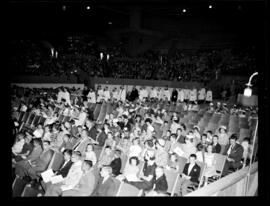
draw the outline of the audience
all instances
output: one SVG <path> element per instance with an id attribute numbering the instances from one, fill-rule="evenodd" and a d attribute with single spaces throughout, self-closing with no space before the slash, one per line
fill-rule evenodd
<path id="1" fill-rule="evenodd" d="M 139 98 L 133 102 L 126 99 L 121 102 L 114 101 L 104 98 L 103 103 L 110 104 L 113 108 L 110 114 L 105 114 L 104 121 L 98 122 L 92 116 L 95 107 L 103 102 L 94 103 L 85 101 L 76 106 L 72 98 L 75 90 L 69 89 L 71 106 L 65 105 L 65 101 L 57 103 L 58 93 L 55 89 L 25 89 L 23 96 L 13 98 L 13 105 L 18 104 L 13 111 L 15 120 L 20 124 L 23 120 L 18 120 L 21 108 L 27 107 L 27 112 L 35 112 L 36 116 L 44 117 L 44 122 L 34 124 L 33 129 L 23 126 L 15 132 L 15 142 L 12 148 L 12 162 L 15 169 L 15 174 L 26 181 L 37 180 L 45 191 L 45 196 L 98 196 L 115 195 L 118 189 L 118 179 L 143 190 L 146 196 L 166 196 L 167 187 L 165 170 L 172 170 L 178 174 L 183 158 L 188 158 L 191 166 L 186 165 L 181 179 L 181 194 L 185 195 L 188 191 L 187 187 L 199 180 L 196 161 L 204 162 L 207 166 L 204 175 L 206 185 L 208 178 L 216 175 L 213 167 L 215 163 L 213 153 L 220 153 L 228 156 L 222 176 L 227 175 L 232 170 L 240 169 L 242 165 L 247 165 L 251 158 L 249 139 L 245 139 L 239 144 L 234 142 L 236 136 L 232 135 L 228 141 L 227 126 L 220 126 L 216 134 L 206 128 L 199 125 L 199 120 L 215 114 L 224 115 L 230 115 L 227 109 L 212 101 L 211 106 L 212 110 L 210 114 L 206 103 L 199 104 L 196 111 L 190 110 L 190 99 L 186 98 L 187 103 L 183 102 L 172 103 L 162 98 L 158 99 L 155 95 Z M 60 182 L 54 181 L 44 182 L 40 174 L 48 169 L 53 152 L 63 153 L 64 162 L 54 174 L 53 178 L 58 178 Z M 256 118 L 256 108 L 252 108 L 243 115 L 243 110 L 234 110 L 234 116 L 245 118 L 250 121 Z M 86 114 L 82 123 L 76 124 L 76 120 L 82 112 Z M 53 121 L 47 121 L 50 115 L 54 116 Z M 18 86 L 12 91 L 16 94 L 19 88 Z M 78 95 L 76 99 L 82 101 L 82 97 Z M 89 90 L 85 87 L 85 96 Z M 96 174 L 97 170 L 101 170 L 101 174 Z M 78 115 L 74 115 L 74 111 L 78 111 Z M 152 88 L 158 93 L 158 88 Z M 30 94 L 30 100 L 25 100 Z M 64 92 L 68 89 L 60 89 Z M 186 104 L 187 110 L 183 109 Z M 87 182 L 92 185 L 83 184 Z"/>

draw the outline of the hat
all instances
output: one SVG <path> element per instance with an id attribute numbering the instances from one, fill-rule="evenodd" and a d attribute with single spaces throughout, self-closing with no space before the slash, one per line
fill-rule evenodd
<path id="1" fill-rule="evenodd" d="M 197 128 L 199 132 L 200 130 L 199 126 L 195 125 L 193 128 L 195 128 L 193 129 Z"/>
<path id="2" fill-rule="evenodd" d="M 219 127 L 219 130 L 222 129 L 226 130 L 227 129 L 226 126 L 223 125 Z"/>
<path id="3" fill-rule="evenodd" d="M 186 135 L 186 138 L 189 139 L 193 139 L 195 137 L 191 135 Z"/>
<path id="4" fill-rule="evenodd" d="M 159 140 L 158 138 L 158 144 L 163 147 L 164 147 L 166 143 L 165 140 L 160 138 Z"/>

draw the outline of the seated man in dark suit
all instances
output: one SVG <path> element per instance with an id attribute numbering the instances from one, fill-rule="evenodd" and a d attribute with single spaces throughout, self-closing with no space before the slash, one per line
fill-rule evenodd
<path id="1" fill-rule="evenodd" d="M 55 175 L 62 175 L 62 176 L 64 179 L 67 175 L 73 163 L 71 160 L 72 152 L 72 150 L 68 149 L 67 149 L 63 151 L 64 157 L 64 161 L 65 161 L 59 170 L 55 171 Z M 51 184 L 51 182 L 46 183 L 43 181 L 41 181 L 41 184 L 44 190 L 46 191 L 47 189 Z"/>
<path id="2" fill-rule="evenodd" d="M 235 170 L 241 167 L 241 160 L 243 156 L 243 152 L 244 150 L 241 144 L 236 143 L 237 138 L 236 134 L 232 134 L 230 138 L 229 137 L 230 144 L 226 145 L 223 155 L 227 155 L 227 157 L 222 174 L 222 176 L 228 175 L 229 169 Z"/>
<path id="3" fill-rule="evenodd" d="M 186 163 L 182 174 L 181 173 L 180 184 L 180 195 L 182 196 L 187 194 L 188 192 L 187 190 L 188 186 L 189 186 L 194 183 L 198 183 L 199 182 L 199 178 L 201 169 L 196 163 L 196 158 L 197 158 L 195 154 L 191 154 L 189 158 L 189 163 Z"/>
<path id="4" fill-rule="evenodd" d="M 156 166 L 155 172 L 154 183 L 153 190 L 152 190 L 145 195 L 148 196 L 153 196 L 164 195 L 166 194 L 168 189 L 168 185 L 166 177 L 164 173 L 164 171 L 163 167 L 158 166 L 157 168 Z"/>
<path id="5" fill-rule="evenodd" d="M 119 175 L 120 173 L 121 168 L 122 164 L 121 157 L 120 159 L 121 153 L 121 151 L 120 150 L 116 150 L 114 156 L 114 158 L 110 165 L 112 168 L 112 174 L 115 176 Z"/>
<path id="6" fill-rule="evenodd" d="M 100 174 L 102 178 L 100 178 L 96 188 L 95 189 L 92 195 L 93 196 L 115 196 L 117 191 L 116 192 L 117 188 L 115 181 L 112 177 L 112 168 L 109 166 L 103 166 L 100 172 Z"/>

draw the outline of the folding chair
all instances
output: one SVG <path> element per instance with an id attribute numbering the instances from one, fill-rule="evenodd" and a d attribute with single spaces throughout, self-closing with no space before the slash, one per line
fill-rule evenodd
<path id="1" fill-rule="evenodd" d="M 129 162 L 128 156 L 124 154 L 121 156 L 122 163 L 120 172 L 123 173 L 125 169 L 125 168 Z"/>
<path id="2" fill-rule="evenodd" d="M 95 109 L 93 113 L 93 116 L 94 120 L 97 120 L 98 116 L 100 112 L 101 107 L 101 103 L 97 103 Z"/>
<path id="3" fill-rule="evenodd" d="M 215 175 L 212 177 L 208 178 L 208 183 L 214 182 L 215 181 L 221 178 L 222 172 L 223 172 L 223 168 L 224 168 L 227 156 L 221 154 L 215 153 L 214 154 L 214 166 L 216 171 L 216 175 Z"/>
<path id="4" fill-rule="evenodd" d="M 178 156 L 178 163 L 179 169 L 178 173 L 180 173 L 180 175 L 183 171 L 186 163 L 187 163 L 188 159 L 184 157 L 180 156 Z"/>
<path id="5" fill-rule="evenodd" d="M 62 123 L 69 122 L 71 118 L 70 116 L 64 116 Z"/>
<path id="6" fill-rule="evenodd" d="M 34 121 L 36 115 L 33 113 L 31 113 L 28 118 L 26 122 L 25 121 L 25 126 L 31 126 L 33 121 Z"/>
<path id="7" fill-rule="evenodd" d="M 51 160 L 48 166 L 47 170 L 49 169 L 53 169 L 51 170 L 56 171 L 60 169 L 64 162 L 64 157 L 62 153 L 58 152 L 55 151 Z"/>
<path id="8" fill-rule="evenodd" d="M 61 114 L 61 116 L 60 114 L 57 120 L 57 122 L 58 120 L 61 124 L 64 118 L 64 115 Z"/>
<path id="9" fill-rule="evenodd" d="M 21 122 L 23 118 L 23 116 L 24 116 L 26 112 L 20 112 L 18 119 L 18 122 Z"/>
<path id="10" fill-rule="evenodd" d="M 167 193 L 169 193 L 172 197 L 173 195 L 173 193 L 176 181 L 177 181 L 177 176 L 178 178 L 179 173 L 173 170 L 164 169 L 164 171 L 167 181 L 168 186 Z"/>
<path id="11" fill-rule="evenodd" d="M 46 118 L 41 116 L 41 118 L 39 120 L 38 124 L 41 124 L 43 126 L 46 120 Z"/>
<path id="12" fill-rule="evenodd" d="M 21 196 L 21 195 L 23 191 L 25 186 L 26 186 L 27 182 L 18 176 L 16 176 L 13 182 L 12 187 L 12 193 L 13 197 L 17 197 Z"/>
<path id="13" fill-rule="evenodd" d="M 199 188 L 200 188 L 203 182 L 204 172 L 205 174 L 206 164 L 203 162 L 197 161 L 196 163 L 200 166 L 201 170 L 200 169 L 199 183 L 192 183 L 188 188 L 188 192 L 194 191 Z"/>
<path id="14" fill-rule="evenodd" d="M 126 183 L 125 182 L 121 182 L 120 186 L 116 194 L 116 196 L 142 196 L 143 190 L 140 190 L 134 186 Z"/>
<path id="15" fill-rule="evenodd" d="M 35 117 L 31 125 L 31 127 L 36 127 L 37 126 L 39 121 L 41 117 L 42 116 L 35 116 Z"/>

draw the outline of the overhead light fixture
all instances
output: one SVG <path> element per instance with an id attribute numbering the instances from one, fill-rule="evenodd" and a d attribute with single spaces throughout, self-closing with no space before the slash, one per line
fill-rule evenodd
<path id="1" fill-rule="evenodd" d="M 209 5 L 209 9 L 212 9 L 212 5 Z"/>
<path id="2" fill-rule="evenodd" d="M 63 4 L 62 8 L 65 12 L 66 9 L 66 6 L 64 5 Z"/>
<path id="3" fill-rule="evenodd" d="M 253 73 L 250 77 L 249 80 L 249 82 L 245 85 L 247 86 L 244 91 L 244 96 L 249 97 L 253 96 L 252 95 L 252 91 L 251 86 L 252 88 L 251 82 L 252 78 L 256 75 L 258 75 L 258 72 Z"/>
<path id="4" fill-rule="evenodd" d="M 109 25 L 112 25 L 112 22 L 108 22 Z"/>
<path id="5" fill-rule="evenodd" d="M 186 9 L 183 9 L 182 12 L 185 13 L 186 11 Z"/>
<path id="6" fill-rule="evenodd" d="M 90 6 L 87 6 L 86 9 L 89 10 L 90 10 Z"/>

